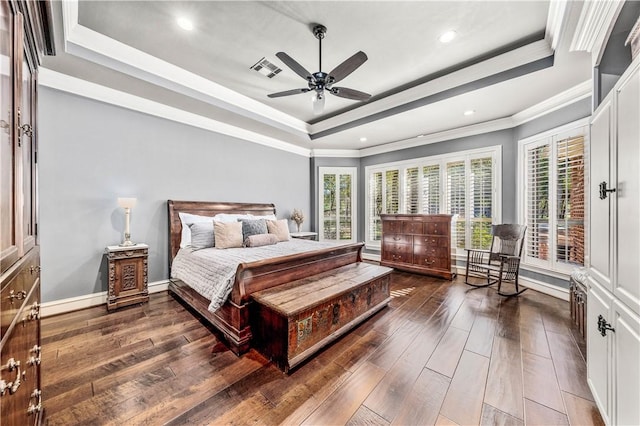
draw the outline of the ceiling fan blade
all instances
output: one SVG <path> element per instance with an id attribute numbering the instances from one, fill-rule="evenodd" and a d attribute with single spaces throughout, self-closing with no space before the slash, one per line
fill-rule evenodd
<path id="1" fill-rule="evenodd" d="M 296 61 L 284 52 L 279 52 L 275 54 L 281 61 L 297 74 L 303 78 L 307 80 L 313 80 L 312 74 Z"/>
<path id="2" fill-rule="evenodd" d="M 299 89 L 294 89 L 270 94 L 266 95 L 271 98 L 273 98 L 287 96 L 303 93 L 309 92 L 311 89 L 305 88 L 301 88 Z"/>
<path id="3" fill-rule="evenodd" d="M 371 96 L 370 94 L 353 89 L 341 87 L 334 87 L 330 89 L 331 93 L 339 97 L 345 98 L 353 100 L 368 100 Z"/>
<path id="4" fill-rule="evenodd" d="M 343 62 L 334 69 L 329 74 L 330 77 L 333 77 L 332 84 L 342 80 L 354 71 L 360 66 L 368 59 L 367 55 L 363 52 L 359 51 Z"/>

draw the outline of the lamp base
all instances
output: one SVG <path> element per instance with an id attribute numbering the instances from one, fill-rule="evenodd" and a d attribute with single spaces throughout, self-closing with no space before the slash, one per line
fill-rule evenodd
<path id="1" fill-rule="evenodd" d="M 127 247 L 136 245 L 136 243 L 133 243 L 130 239 L 130 233 L 128 232 L 125 232 L 124 237 L 125 241 L 122 243 L 118 245 L 122 247 Z M 128 228 L 128 226 L 126 227 Z M 128 231 L 128 229 L 126 230 Z"/>

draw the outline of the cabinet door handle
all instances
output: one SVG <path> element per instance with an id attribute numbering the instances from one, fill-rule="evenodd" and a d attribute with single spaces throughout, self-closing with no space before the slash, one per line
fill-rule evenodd
<path id="1" fill-rule="evenodd" d="M 616 192 L 616 188 L 607 189 L 607 183 L 604 181 L 599 184 L 599 197 L 602 201 L 603 200 L 607 198 L 607 193 L 612 193 Z"/>
<path id="2" fill-rule="evenodd" d="M 611 324 L 607 322 L 605 318 L 601 315 L 599 315 L 598 318 L 598 330 L 602 336 L 606 336 L 607 329 L 615 333 L 615 329 L 611 326 Z"/>
<path id="3" fill-rule="evenodd" d="M 15 293 L 12 289 L 7 297 L 11 302 L 12 304 L 14 299 L 20 300 L 24 300 L 25 299 L 27 295 L 26 291 L 22 290 Z"/>

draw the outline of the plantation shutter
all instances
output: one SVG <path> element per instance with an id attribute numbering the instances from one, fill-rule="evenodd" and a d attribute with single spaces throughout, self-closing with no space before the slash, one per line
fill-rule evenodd
<path id="1" fill-rule="evenodd" d="M 382 172 L 376 172 L 371 174 L 369 185 L 369 233 L 371 241 L 380 241 L 382 232 L 380 215 L 382 212 L 383 203 L 382 188 L 383 176 Z"/>
<path id="2" fill-rule="evenodd" d="M 426 214 L 436 214 L 440 213 L 440 166 L 436 164 L 437 165 L 423 166 L 422 185 L 422 212 Z"/>
<path id="3" fill-rule="evenodd" d="M 419 167 L 407 168 L 405 174 L 405 207 L 406 213 L 419 213 Z"/>
<path id="4" fill-rule="evenodd" d="M 336 210 L 336 205 L 338 201 L 336 195 L 336 174 L 325 174 L 323 184 L 324 188 L 323 195 L 323 233 L 322 238 L 328 240 L 335 240 L 336 238 L 337 223 Z"/>
<path id="5" fill-rule="evenodd" d="M 532 258 L 544 260 L 548 260 L 549 210 L 549 175 L 550 145 L 546 144 L 528 149 L 526 159 L 527 206 L 525 214 L 527 229 L 525 248 L 527 256 Z"/>
<path id="6" fill-rule="evenodd" d="M 471 248 L 478 249 L 489 249 L 491 242 L 492 207 L 493 189 L 492 171 L 493 169 L 491 156 L 486 158 L 472 159 L 470 163 L 470 178 L 469 182 L 470 186 L 469 190 L 471 211 L 470 210 L 471 226 Z"/>
<path id="7" fill-rule="evenodd" d="M 580 265 L 584 264 L 584 215 L 585 211 L 584 186 L 584 137 L 580 136 L 557 141 L 556 179 L 557 183 L 556 234 L 556 260 L 560 262 Z"/>
<path id="8" fill-rule="evenodd" d="M 452 240 L 456 247 L 461 249 L 465 248 L 465 234 L 466 212 L 466 188 L 465 165 L 465 161 L 451 162 L 446 164 L 447 188 L 447 200 L 446 213 L 453 215 L 452 222 Z"/>
<path id="9" fill-rule="evenodd" d="M 352 176 L 349 174 L 340 174 L 339 177 L 340 183 L 339 188 L 339 201 L 338 218 L 339 228 L 337 234 L 338 240 L 351 240 L 353 236 L 352 227 L 352 192 L 351 194 L 352 186 Z"/>
<path id="10" fill-rule="evenodd" d="M 386 207 L 385 213 L 390 214 L 395 214 L 399 213 L 399 170 L 395 169 L 396 170 L 387 170 L 385 175 L 386 179 L 385 195 Z"/>

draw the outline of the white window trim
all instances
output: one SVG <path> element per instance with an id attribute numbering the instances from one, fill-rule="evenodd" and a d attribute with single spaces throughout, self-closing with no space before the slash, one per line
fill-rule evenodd
<path id="1" fill-rule="evenodd" d="M 589 201 L 590 175 L 588 167 L 589 161 L 589 122 L 591 118 L 587 117 L 518 141 L 517 182 L 517 205 L 516 212 L 519 223 L 525 223 L 527 185 L 526 168 L 526 149 L 532 147 L 549 143 L 552 147 L 551 158 L 555 158 L 557 148 L 555 142 L 578 134 L 584 137 L 585 168 L 584 185 L 584 213 L 585 245 L 584 264 L 588 265 L 589 253 L 588 239 L 590 234 L 589 223 Z M 551 255 L 549 260 L 544 260 L 529 258 L 525 255 L 522 259 L 522 268 L 542 273 L 547 273 L 554 276 L 567 277 L 576 266 L 556 261 L 555 255 Z M 552 217 L 553 226 L 549 226 L 549 241 L 553 242 L 553 246 L 555 250 L 556 217 Z M 553 166 L 550 170 L 551 183 L 555 185 L 556 177 L 556 170 Z M 551 197 L 550 202 L 551 212 L 556 212 L 556 197 Z M 552 251 L 550 246 L 549 252 L 553 254 L 556 250 Z"/>
<path id="2" fill-rule="evenodd" d="M 357 191 L 358 167 L 318 167 L 318 216 L 319 220 L 318 233 L 318 241 L 329 241 L 352 242 L 357 241 L 357 234 L 358 230 L 357 221 L 358 214 L 357 205 Z M 352 228 L 352 238 L 349 240 L 328 240 L 324 238 L 324 201 L 323 197 L 324 193 L 324 180 L 323 176 L 326 174 L 342 175 L 346 174 L 351 175 L 352 188 L 351 189 L 351 198 L 352 212 L 351 216 Z M 339 226 L 339 216 L 337 216 L 337 226 Z"/>
<path id="3" fill-rule="evenodd" d="M 467 167 L 471 159 L 486 156 L 492 156 L 493 176 L 494 207 L 495 211 L 492 222 L 494 224 L 501 223 L 502 205 L 502 145 L 486 147 L 431 156 L 366 166 L 365 167 L 365 248 L 372 250 L 381 250 L 381 241 L 371 241 L 369 232 L 370 224 L 370 202 L 369 198 L 370 190 L 370 177 L 372 173 L 383 172 L 383 192 L 386 184 L 384 173 L 391 169 L 399 169 L 399 212 L 404 212 L 406 203 L 405 190 L 406 168 L 421 167 L 430 165 L 439 164 L 441 173 L 445 170 L 446 163 L 454 161 L 464 161 Z M 441 179 L 440 192 L 441 213 L 444 208 L 446 200 L 446 189 L 445 180 Z M 461 255 L 465 250 L 454 248 L 454 254 Z M 383 199 L 383 213 L 386 213 L 386 205 Z M 422 201 L 420 196 L 419 203 L 422 210 Z"/>

